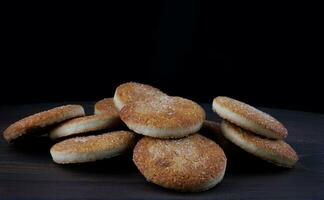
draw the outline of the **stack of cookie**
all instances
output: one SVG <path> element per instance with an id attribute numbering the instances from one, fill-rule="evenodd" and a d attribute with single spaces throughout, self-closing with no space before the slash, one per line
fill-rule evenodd
<path id="1" fill-rule="evenodd" d="M 222 149 L 214 142 L 198 133 L 205 119 L 205 112 L 198 104 L 185 98 L 169 96 L 157 89 L 150 86 L 136 83 L 126 83 L 117 87 L 114 97 L 114 102 L 119 111 L 120 118 L 130 129 L 137 133 L 145 136 L 136 145 L 133 154 L 133 160 L 138 169 L 145 177 L 149 181 L 166 188 L 182 191 L 201 191 L 206 190 L 214 186 L 221 181 L 224 175 L 226 167 L 226 158 Z"/>
<path id="2" fill-rule="evenodd" d="M 138 169 L 148 181 L 166 188 L 182 191 L 202 191 L 212 188 L 223 179 L 227 163 L 227 159 L 221 147 L 209 138 L 202 136 L 199 132 L 205 121 L 205 112 L 201 106 L 190 100 L 180 97 L 170 96 L 158 89 L 144 84 L 129 82 L 117 87 L 113 98 L 106 98 L 96 103 L 94 107 L 94 115 L 85 116 L 84 108 L 80 105 L 68 105 L 55 108 L 29 116 L 9 126 L 4 132 L 4 137 L 8 142 L 12 142 L 26 135 L 42 135 L 47 134 L 55 143 L 50 150 L 53 161 L 59 164 L 84 163 L 113 157 L 133 150 L 133 160 Z M 219 114 L 224 120 L 221 125 L 221 131 L 226 138 L 243 149 L 266 160 L 281 166 L 290 167 L 294 165 L 298 159 L 297 155 L 293 149 L 281 139 L 287 137 L 287 130 L 274 118 L 254 108 L 236 100 L 225 97 L 216 97 L 213 103 L 213 110 Z M 140 138 L 137 143 L 137 133 Z"/>
<path id="3" fill-rule="evenodd" d="M 114 107 L 112 99 L 104 99 L 103 102 L 98 102 L 95 107 L 95 111 L 96 115 L 85 116 L 84 108 L 80 105 L 69 105 L 57 107 L 49 110 L 32 115 L 16 122 L 7 128 L 4 132 L 4 137 L 9 143 L 25 136 L 31 135 L 43 135 L 47 133 L 49 137 L 55 141 L 62 141 L 55 144 L 50 150 L 54 162 L 61 164 L 78 163 L 94 161 L 112 157 L 125 153 L 135 145 L 135 134 L 130 131 L 109 131 L 118 126 L 121 122 L 117 111 Z M 92 136 L 76 137 L 80 135 L 90 135 Z"/>
<path id="4" fill-rule="evenodd" d="M 219 96 L 213 100 L 213 111 L 217 113 L 220 117 L 224 119 L 221 123 L 221 134 L 228 140 L 242 149 L 262 159 L 279 166 L 291 168 L 298 160 L 297 154 L 292 147 L 282 140 L 288 136 L 288 131 L 280 122 L 271 116 L 249 105 L 231 98 Z"/>

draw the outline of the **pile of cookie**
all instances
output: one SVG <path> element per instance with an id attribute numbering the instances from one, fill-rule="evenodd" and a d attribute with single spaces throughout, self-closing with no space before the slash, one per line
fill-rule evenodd
<path id="1" fill-rule="evenodd" d="M 199 105 L 191 100 L 180 97 L 170 96 L 158 89 L 144 84 L 129 82 L 117 87 L 113 98 L 104 99 L 94 104 L 94 115 L 86 116 L 83 107 L 79 105 L 66 105 L 32 115 L 16 122 L 7 128 L 3 134 L 6 141 L 13 142 L 24 136 L 32 134 L 37 135 L 47 134 L 55 143 L 49 151 L 55 163 L 62 164 L 82 163 L 105 159 L 120 155 L 132 151 L 134 164 L 148 181 L 169 189 L 181 191 L 204 191 L 213 187 L 223 179 L 227 163 L 227 159 L 223 150 L 216 142 L 202 135 L 201 127 L 210 125 L 206 120 L 205 110 Z M 298 156 L 291 146 L 282 140 L 287 136 L 287 131 L 283 125 L 271 116 L 256 109 L 242 102 L 226 97 L 216 97 L 213 102 L 213 110 L 224 120 L 221 124 L 219 132 L 216 127 L 214 134 L 220 134 L 229 141 L 244 150 L 262 159 L 283 167 L 291 167 L 298 161 Z M 219 126 L 215 122 L 212 126 Z"/>

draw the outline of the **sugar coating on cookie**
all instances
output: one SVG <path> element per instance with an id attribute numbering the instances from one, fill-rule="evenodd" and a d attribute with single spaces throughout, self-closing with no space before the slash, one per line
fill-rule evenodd
<path id="1" fill-rule="evenodd" d="M 249 105 L 231 98 L 219 96 L 213 100 L 213 111 L 217 113 L 221 117 L 243 128 L 251 131 L 255 133 L 269 138 L 278 139 L 282 139 L 287 137 L 288 133 L 287 129 L 277 120 L 268 114 L 261 111 Z"/>
<path id="2" fill-rule="evenodd" d="M 147 137 L 142 138 L 137 144 L 134 149 L 133 158 L 134 163 L 147 180 L 163 187 L 180 191 L 189 191 L 194 192 L 207 190 L 213 187 L 222 180 L 225 172 L 227 159 L 223 151 L 216 143 L 209 139 L 198 134 L 194 134 L 184 138 L 167 140 L 155 138 Z"/>
<path id="3" fill-rule="evenodd" d="M 190 100 L 179 97 L 161 96 L 154 100 L 137 102 L 130 104 L 126 105 L 119 113 L 122 120 L 129 128 L 137 133 L 153 137 L 164 138 L 177 138 L 186 136 L 199 130 L 200 129 L 205 118 L 205 112 L 201 106 L 194 102 Z"/>
<path id="4" fill-rule="evenodd" d="M 134 102 L 141 101 L 145 101 L 153 99 L 162 96 L 167 95 L 161 91 L 160 90 L 149 85 L 133 82 L 129 82 L 120 85 L 116 88 L 114 96 L 114 103 L 117 109 L 120 110 L 126 105 Z"/>
<path id="5" fill-rule="evenodd" d="M 99 114 L 107 114 L 112 115 L 116 117 L 119 117 L 117 107 L 116 109 L 115 105 L 113 101 L 113 98 L 105 98 L 95 103 L 94 110 L 94 114 L 98 115 Z"/>
<path id="6" fill-rule="evenodd" d="M 95 131 L 111 128 L 117 125 L 119 121 L 119 118 L 117 118 L 113 115 L 105 114 L 101 114 L 99 115 L 94 115 L 81 117 L 72 119 L 58 125 L 58 126 L 51 130 L 49 134 L 50 138 L 55 139 L 73 135 Z"/>
<path id="7" fill-rule="evenodd" d="M 126 152 L 135 145 L 135 134 L 131 132 L 127 131 L 115 131 L 113 132 L 107 133 L 100 135 L 93 136 L 77 137 L 61 141 L 53 146 L 50 150 L 51 156 L 52 154 L 53 161 L 60 164 L 77 163 L 89 162 L 93 161 L 100 160 L 112 157 L 122 154 Z"/>
<path id="8" fill-rule="evenodd" d="M 77 117 L 84 116 L 85 114 L 83 107 L 79 105 L 66 105 L 58 107 L 29 116 L 18 121 L 9 126 L 3 133 L 4 137 L 7 142 L 10 142 L 19 137 L 26 134 L 35 132 L 35 130 L 40 130 L 46 127 L 51 126 L 66 120 Z M 43 135 L 44 133 L 39 132 Z"/>
<path id="9" fill-rule="evenodd" d="M 256 135 L 233 124 L 224 120 L 221 124 L 222 135 L 227 139 L 244 150 L 262 159 L 282 167 L 293 167 L 298 160 L 298 156 L 294 149 L 288 144 L 282 140 L 275 140 Z"/>

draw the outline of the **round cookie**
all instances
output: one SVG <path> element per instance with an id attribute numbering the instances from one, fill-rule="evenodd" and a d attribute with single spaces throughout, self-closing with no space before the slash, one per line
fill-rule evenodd
<path id="1" fill-rule="evenodd" d="M 213 141 L 199 134 L 195 134 L 185 138 L 168 140 L 146 137 L 142 138 L 136 145 L 134 149 L 133 158 L 134 163 L 147 180 L 163 187 L 180 191 L 186 191 L 195 192 L 207 190 L 213 187 L 222 180 L 225 173 L 227 160 L 223 150 Z"/>
<path id="2" fill-rule="evenodd" d="M 81 117 L 69 120 L 59 125 L 50 131 L 49 135 L 51 139 L 56 139 L 64 137 L 78 134 L 85 133 L 93 131 L 97 131 L 105 129 L 114 127 L 119 122 L 119 118 L 114 117 L 116 116 L 106 114 L 102 114 L 100 115 L 94 115 Z"/>
<path id="3" fill-rule="evenodd" d="M 106 98 L 97 102 L 94 107 L 94 114 L 98 115 L 99 114 L 107 114 L 112 115 L 119 118 L 119 116 L 118 112 L 119 112 L 115 106 L 113 100 L 113 98 Z"/>
<path id="4" fill-rule="evenodd" d="M 126 105 L 137 101 L 143 101 L 150 100 L 156 98 L 160 96 L 165 96 L 166 94 L 161 91 L 160 90 L 149 85 L 138 83 L 133 82 L 129 82 L 120 85 L 116 88 L 114 96 L 114 103 L 117 109 L 120 110 Z"/>
<path id="5" fill-rule="evenodd" d="M 66 106 L 61 106 L 29 116 L 18 121 L 9 126 L 4 132 L 3 135 L 6 141 L 10 142 L 25 134 L 34 133 L 49 126 L 51 126 L 66 120 L 77 117 L 84 116 L 85 114 L 83 107 L 79 105 L 64 105 Z M 44 134 L 43 132 L 39 134 Z"/>
<path id="6" fill-rule="evenodd" d="M 266 138 L 261 137 L 254 134 L 224 120 L 221 124 L 222 133 L 224 137 L 244 150 L 262 159 L 277 165 L 279 166 L 291 168 L 298 160 L 298 156 L 294 149 L 290 145 L 286 143 L 282 140 L 274 140 Z"/>
<path id="7" fill-rule="evenodd" d="M 81 163 L 95 161 L 113 157 L 122 154 L 128 150 L 135 145 L 135 134 L 131 132 L 127 131 L 117 131 L 109 133 L 93 136 L 77 137 L 65 140 L 54 145 L 50 150 L 50 152 L 54 162 L 61 164 L 76 163 Z"/>
<path id="8" fill-rule="evenodd" d="M 218 96 L 213 101 L 213 111 L 217 113 L 221 117 L 245 129 L 253 132 L 256 134 L 264 136 L 268 138 L 277 139 L 282 139 L 287 137 L 288 133 L 287 129 L 277 120 L 271 116 L 253 107 L 244 103 L 228 97 Z"/>
<path id="9" fill-rule="evenodd" d="M 121 119 L 129 128 L 137 133 L 152 137 L 165 138 L 179 138 L 190 134 L 196 132 L 200 129 L 205 118 L 205 112 L 198 104 L 190 100 L 180 97 L 160 96 L 160 98 L 156 98 L 155 100 L 149 101 L 134 102 L 123 107 L 119 114 Z"/>

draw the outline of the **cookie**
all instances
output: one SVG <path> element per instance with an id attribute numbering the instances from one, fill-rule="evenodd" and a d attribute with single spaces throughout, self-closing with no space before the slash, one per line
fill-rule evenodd
<path id="1" fill-rule="evenodd" d="M 202 107 L 190 100 L 180 97 L 160 96 L 160 97 L 150 101 L 142 101 L 125 105 L 119 114 L 122 120 L 129 128 L 137 133 L 152 137 L 165 138 L 179 138 L 196 132 L 200 129 L 205 118 L 205 113 Z"/>
<path id="2" fill-rule="evenodd" d="M 120 122 L 118 117 L 117 119 L 114 115 L 104 114 L 100 114 L 102 115 L 94 115 L 81 117 L 69 120 L 59 125 L 50 131 L 49 135 L 51 139 L 56 139 L 78 134 L 85 133 L 93 131 L 97 131 L 114 127 Z"/>
<path id="3" fill-rule="evenodd" d="M 140 101 L 144 101 L 153 99 L 157 97 L 167 95 L 161 91 L 160 90 L 149 85 L 138 83 L 133 82 L 129 82 L 120 85 L 116 88 L 114 96 L 114 103 L 117 109 L 120 110 L 126 105 L 135 102 Z"/>
<path id="4" fill-rule="evenodd" d="M 282 139 L 287 137 L 288 133 L 287 129 L 277 120 L 271 116 L 251 106 L 244 103 L 228 97 L 218 96 L 213 101 L 213 111 L 217 113 L 221 117 L 229 121 L 234 124 L 252 132 L 259 135 L 274 139 Z"/>
<path id="5" fill-rule="evenodd" d="M 95 103 L 94 110 L 94 114 L 98 115 L 99 114 L 107 114 L 115 116 L 117 118 L 119 118 L 118 111 L 114 104 L 113 99 L 114 98 L 105 98 Z"/>
<path id="6" fill-rule="evenodd" d="M 292 168 L 298 160 L 298 156 L 294 149 L 288 144 L 282 140 L 274 140 L 259 136 L 252 133 L 226 121 L 223 121 L 221 124 L 222 135 L 227 139 L 244 150 L 266 161 L 270 162 L 279 166 L 285 167 Z"/>
<path id="7" fill-rule="evenodd" d="M 10 142 L 14 140 L 23 135 L 36 132 L 40 134 L 45 134 L 39 130 L 41 130 L 48 127 L 69 119 L 77 117 L 84 116 L 85 114 L 83 107 L 79 105 L 67 105 L 58 107 L 42 112 L 29 116 L 18 121 L 9 126 L 4 132 L 3 135 L 6 141 Z"/>
<path id="8" fill-rule="evenodd" d="M 93 161 L 100 160 L 117 156 L 126 152 L 135 145 L 135 134 L 131 132 L 127 131 L 116 131 L 114 132 L 106 133 L 101 135 L 80 137 L 71 138 L 71 139 L 64 140 L 54 145 L 50 150 L 50 152 L 54 162 L 61 164 L 90 162 Z"/>
<path id="9" fill-rule="evenodd" d="M 136 145 L 134 149 L 133 158 L 134 163 L 147 180 L 148 181 L 166 188 L 181 191 L 186 191 L 195 192 L 207 190 L 213 187 L 221 181 L 225 173 L 227 160 L 223 150 L 213 141 L 199 134 L 194 134 L 184 138 L 167 140 L 155 138 L 147 137 L 142 138 Z"/>

